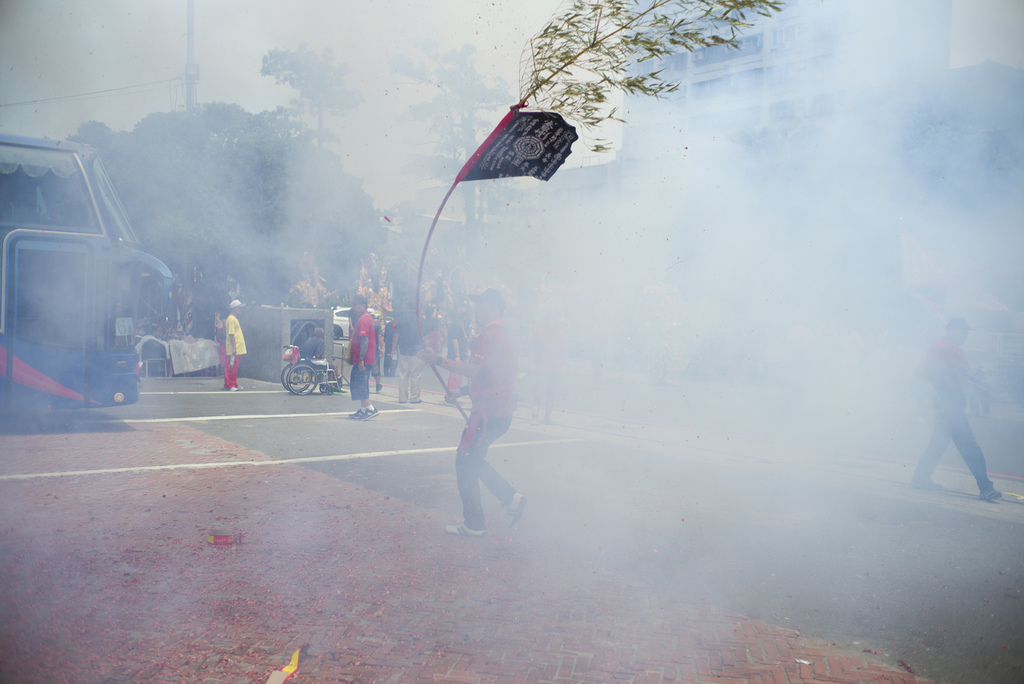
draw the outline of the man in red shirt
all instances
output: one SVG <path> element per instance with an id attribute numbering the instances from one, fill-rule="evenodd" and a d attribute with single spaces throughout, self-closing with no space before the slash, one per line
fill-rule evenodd
<path id="1" fill-rule="evenodd" d="M 463 505 L 464 522 L 445 527 L 446 533 L 458 536 L 483 536 L 485 526 L 485 518 L 481 503 L 479 483 L 483 482 L 511 516 L 510 527 L 521 518 L 527 498 L 514 489 L 486 460 L 487 448 L 510 428 L 514 405 L 513 395 L 515 372 L 514 354 L 503 320 L 505 301 L 497 290 L 490 288 L 479 295 L 471 296 L 475 306 L 475 320 L 480 333 L 473 343 L 468 361 L 441 358 L 436 350 L 427 348 L 418 353 L 419 357 L 430 365 L 440 364 L 445 369 L 470 379 L 469 393 L 472 403 L 471 413 L 456 452 L 456 467 L 457 483 Z M 454 400 L 455 394 L 449 394 L 448 401 Z"/>
<path id="2" fill-rule="evenodd" d="M 359 400 L 362 406 L 349 418 L 361 420 L 368 420 L 377 416 L 379 412 L 370 402 L 369 381 L 376 358 L 376 337 L 373 318 L 367 311 L 367 298 L 362 295 L 355 295 L 350 313 L 355 320 L 351 330 L 351 357 L 350 392 L 352 400 Z"/>
<path id="3" fill-rule="evenodd" d="M 947 324 L 945 337 L 932 344 L 926 355 L 924 371 L 926 377 L 933 387 L 936 416 L 932 437 L 915 471 L 911 484 L 914 488 L 930 490 L 942 490 L 942 486 L 932 481 L 931 476 L 945 452 L 950 441 L 954 443 L 975 479 L 980 490 L 979 499 L 990 501 L 1002 498 L 1001 492 L 997 491 L 988 477 L 984 455 L 976 440 L 966 415 L 966 399 L 964 383 L 978 382 L 968 375 L 969 365 L 962 347 L 972 329 L 963 318 L 953 318 Z"/>

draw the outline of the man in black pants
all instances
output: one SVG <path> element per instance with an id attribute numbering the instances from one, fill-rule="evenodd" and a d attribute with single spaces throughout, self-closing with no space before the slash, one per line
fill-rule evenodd
<path id="1" fill-rule="evenodd" d="M 932 344 L 927 353 L 924 371 L 934 390 L 934 403 L 936 410 L 935 424 L 930 442 L 921 458 L 911 481 L 912 487 L 929 490 L 943 490 L 942 486 L 931 481 L 931 476 L 946 450 L 950 441 L 954 443 L 975 479 L 980 491 L 979 498 L 987 502 L 1002 498 L 1002 493 L 996 490 L 988 477 L 984 455 L 976 440 L 966 415 L 965 383 L 978 382 L 967 374 L 969 364 L 961 346 L 967 338 L 971 329 L 964 318 L 953 318 L 947 324 L 945 337 Z"/>

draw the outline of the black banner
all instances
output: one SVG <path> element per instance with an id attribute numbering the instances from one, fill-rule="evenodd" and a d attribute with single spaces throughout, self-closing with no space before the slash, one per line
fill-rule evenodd
<path id="1" fill-rule="evenodd" d="M 513 113 L 510 123 L 501 130 L 486 149 L 478 150 L 478 158 L 463 180 L 480 180 L 524 176 L 532 176 L 541 180 L 549 180 L 571 153 L 571 146 L 578 138 L 575 128 L 566 122 L 559 114 L 551 112 L 518 112 Z"/>

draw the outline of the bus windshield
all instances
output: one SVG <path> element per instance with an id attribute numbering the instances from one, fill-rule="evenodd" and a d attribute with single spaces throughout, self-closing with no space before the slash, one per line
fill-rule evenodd
<path id="1" fill-rule="evenodd" d="M 126 214 L 114 190 L 113 185 L 99 159 L 95 158 L 93 162 L 93 176 L 96 180 L 97 190 L 100 201 L 100 208 L 110 237 L 119 238 L 130 244 L 138 244 L 138 240 L 129 222 Z"/>
<path id="2" fill-rule="evenodd" d="M 91 204 L 87 183 L 77 157 L 72 152 L 4 145 L 0 147 L 0 230 L 10 230 L 19 228 L 93 234 L 102 233 Z"/>

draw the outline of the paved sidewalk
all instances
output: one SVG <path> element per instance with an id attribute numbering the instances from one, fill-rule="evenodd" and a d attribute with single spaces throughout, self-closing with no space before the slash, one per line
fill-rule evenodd
<path id="1" fill-rule="evenodd" d="M 876 654 L 846 653 L 788 630 L 630 581 L 556 547 L 521 535 L 497 522 L 484 539 L 456 539 L 441 534 L 446 515 L 292 465 L 242 466 L 197 469 L 128 471 L 94 475 L 0 480 L 0 574 L 3 578 L 0 680 L 23 682 L 263 682 L 305 644 L 295 682 L 759 682 L 923 683 L 905 669 L 883 665 Z M 157 424 L 122 432 L 64 435 L 4 436 L 0 476 L 102 468 L 133 468 L 192 463 L 258 463 L 269 458 L 187 427 Z M 214 547 L 205 541 L 211 526 L 246 533 L 241 547 Z"/>

